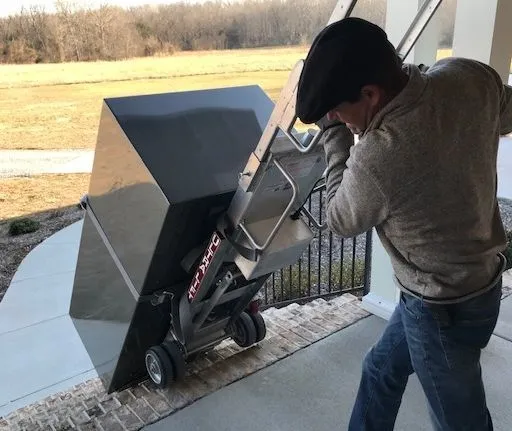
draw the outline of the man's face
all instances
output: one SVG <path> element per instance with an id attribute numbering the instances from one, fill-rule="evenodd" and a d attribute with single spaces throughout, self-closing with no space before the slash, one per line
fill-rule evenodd
<path id="1" fill-rule="evenodd" d="M 337 120 L 343 123 L 355 134 L 360 134 L 364 132 L 375 115 L 379 110 L 382 105 L 383 99 L 383 93 L 380 88 L 372 85 L 370 86 L 363 87 L 359 100 L 353 103 L 345 102 L 342 103 L 330 111 L 327 115 L 328 120 Z"/>

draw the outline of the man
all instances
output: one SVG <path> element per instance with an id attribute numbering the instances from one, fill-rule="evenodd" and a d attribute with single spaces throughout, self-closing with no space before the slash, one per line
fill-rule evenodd
<path id="1" fill-rule="evenodd" d="M 381 338 L 365 357 L 360 385 L 350 421 L 349 430 L 392 430 L 409 375 L 416 372 L 426 396 L 435 430 L 491 430 L 492 423 L 486 402 L 480 367 L 480 350 L 487 345 L 497 320 L 501 295 L 501 277 L 504 267 L 505 234 L 496 199 L 496 162 L 499 136 L 512 132 L 512 88 L 503 85 L 498 74 L 488 66 L 475 61 L 454 58 L 439 61 L 424 72 L 414 65 L 404 65 L 382 29 L 364 20 L 348 18 L 328 26 L 316 37 L 306 59 L 299 83 L 296 108 L 299 119 L 307 124 L 316 123 L 326 130 L 322 139 L 327 161 L 327 221 L 331 230 L 345 238 L 360 234 L 375 226 L 378 234 L 392 261 L 396 282 L 401 291 L 401 299 Z M 359 134 L 359 141 L 355 146 L 353 134 Z"/>

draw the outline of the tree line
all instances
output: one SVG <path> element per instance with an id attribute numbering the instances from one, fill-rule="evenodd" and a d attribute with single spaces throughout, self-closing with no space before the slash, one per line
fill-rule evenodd
<path id="1" fill-rule="evenodd" d="M 22 9 L 19 13 L 0 19 L 0 61 L 4 63 L 23 63 L 116 60 L 134 57 L 172 54 L 177 51 L 230 49 L 300 45 L 309 44 L 326 23 L 335 5 L 337 0 L 243 0 L 232 3 L 224 1 L 212 1 L 200 4 L 178 3 L 154 6 L 142 6 L 125 9 L 105 4 L 98 7 L 77 6 L 65 0 L 56 0 L 55 12 L 49 13 L 39 6 Z M 386 5 L 385 0 L 359 0 L 360 16 L 384 26 Z M 451 15 L 447 13 L 443 23 L 443 38 L 449 43 Z"/>

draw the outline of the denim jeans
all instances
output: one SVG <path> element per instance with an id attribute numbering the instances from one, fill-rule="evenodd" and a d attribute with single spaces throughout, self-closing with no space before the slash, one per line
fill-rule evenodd
<path id="1" fill-rule="evenodd" d="M 393 430 L 396 418 L 409 376 L 416 373 L 427 399 L 431 421 L 436 431 L 484 431 L 493 429 L 491 417 L 487 408 L 480 364 L 480 353 L 489 341 L 496 324 L 500 306 L 502 285 L 501 280 L 493 289 L 484 294 L 461 303 L 446 305 L 433 305 L 409 295 L 403 294 L 380 340 L 373 346 L 364 359 L 361 381 L 350 421 L 349 431 L 382 431 Z"/>

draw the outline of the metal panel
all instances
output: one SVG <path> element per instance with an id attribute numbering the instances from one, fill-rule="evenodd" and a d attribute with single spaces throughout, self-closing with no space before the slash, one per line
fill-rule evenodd
<path id="1" fill-rule="evenodd" d="M 139 96 L 105 100 L 133 146 L 170 202 L 174 203 L 191 200 L 236 189 L 238 182 L 238 175 L 243 169 L 251 153 L 257 145 L 273 107 L 272 102 L 259 87 L 254 86 Z"/>
<path id="2" fill-rule="evenodd" d="M 116 266 L 89 216 L 85 215 L 84 223 L 70 308 L 70 315 L 98 373 L 103 378 L 108 377 L 113 373 L 134 313 L 136 305 L 136 299 L 127 287 L 121 274 Z"/>
<path id="3" fill-rule="evenodd" d="M 129 324 L 137 300 L 127 286 L 121 273 L 118 269 L 90 217 L 87 213 L 84 218 L 84 222 L 75 275 L 73 294 L 71 299 L 70 312 L 71 317 L 82 318 L 92 320 L 103 320 L 125 324 Z"/>
<path id="4" fill-rule="evenodd" d="M 102 110 L 89 193 L 89 204 L 137 291 L 141 292 L 164 222 L 169 206 L 167 199 L 121 129 L 108 107 L 104 105 Z"/>
<path id="5" fill-rule="evenodd" d="M 247 260 L 239 254 L 235 256 L 235 261 L 238 267 L 247 279 L 251 280 L 278 270 L 283 267 L 290 265 L 296 262 L 313 238 L 313 233 L 301 219 L 294 220 L 287 218 L 274 239 L 256 262 Z M 277 222 L 276 218 L 251 223 L 248 227 L 258 241 L 263 242 L 271 229 Z M 245 239 L 241 244 L 247 247 L 250 245 Z"/>
<path id="6" fill-rule="evenodd" d="M 220 214 L 227 209 L 237 186 L 238 176 L 256 145 L 272 109 L 272 103 L 258 86 L 219 90 L 107 99 L 102 108 L 94 163 L 70 309 L 70 314 L 88 352 L 108 391 L 118 390 L 145 376 L 144 354 L 147 348 L 163 341 L 169 329 L 170 321 L 169 301 L 154 307 L 148 300 L 148 295 L 164 288 L 179 298 L 185 291 L 191 276 L 181 266 L 182 259 L 193 249 L 206 242 L 216 226 Z"/>
<path id="7" fill-rule="evenodd" d="M 169 317 L 168 303 L 157 307 L 152 307 L 148 301 L 142 302 L 130 291 L 122 274 L 124 268 L 119 268 L 88 212 L 84 219 L 84 224 L 70 309 L 70 316 L 85 346 L 98 374 L 109 391 L 117 390 L 145 375 L 144 354 L 147 348 L 161 341 L 169 327 Z"/>
<path id="8" fill-rule="evenodd" d="M 108 99 L 103 107 L 89 194 L 90 204 L 101 226 L 137 291 L 143 295 L 184 279 L 185 274 L 178 263 L 190 249 L 202 243 L 215 227 L 215 218 L 229 203 L 238 181 L 238 176 L 259 139 L 262 129 L 272 110 L 272 102 L 258 86 Z"/>

